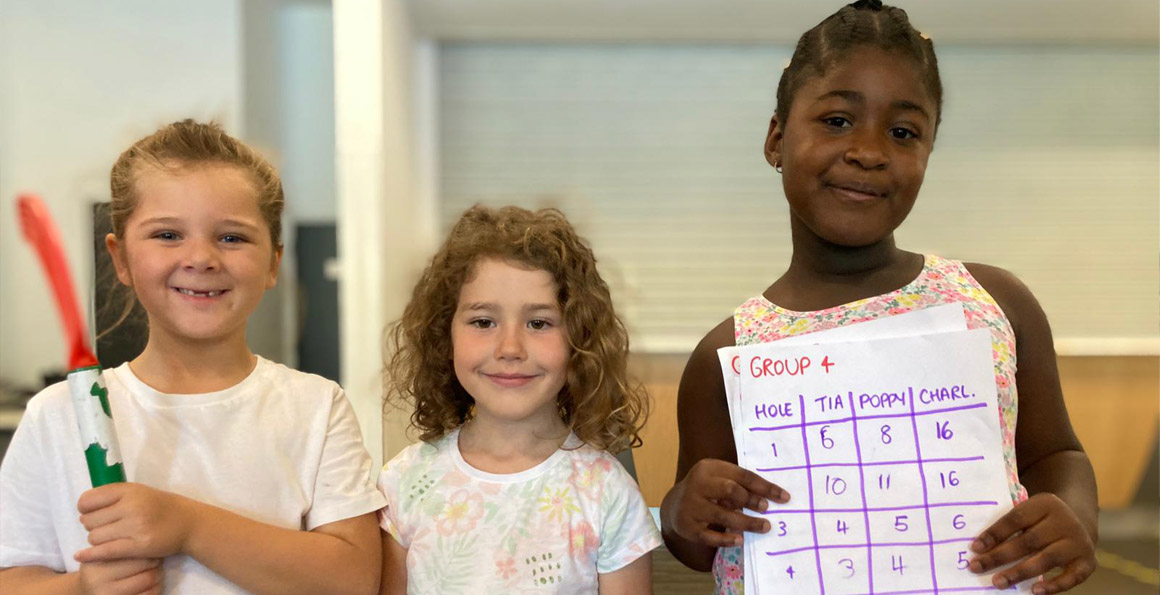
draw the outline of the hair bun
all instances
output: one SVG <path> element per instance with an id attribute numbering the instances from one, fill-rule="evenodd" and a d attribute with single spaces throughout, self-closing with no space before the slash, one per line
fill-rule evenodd
<path id="1" fill-rule="evenodd" d="M 880 11 L 884 8 L 881 0 L 858 0 L 849 5 L 856 10 L 862 10 L 864 9 L 876 11 Z"/>

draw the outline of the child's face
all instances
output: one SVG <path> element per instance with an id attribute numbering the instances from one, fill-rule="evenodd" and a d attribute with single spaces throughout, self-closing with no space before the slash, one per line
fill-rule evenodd
<path id="1" fill-rule="evenodd" d="M 506 422 L 526 422 L 541 426 L 560 423 L 556 398 L 565 384 L 570 351 L 565 324 L 558 302 L 558 288 L 552 276 L 544 270 L 529 268 L 497 259 L 483 259 L 476 264 L 473 277 L 462 287 L 452 325 L 454 371 L 461 385 L 475 400 L 475 418 Z"/>
<path id="2" fill-rule="evenodd" d="M 201 166 L 177 171 L 145 170 L 135 184 L 139 202 L 126 223 L 122 239 L 110 234 L 105 238 L 121 282 L 132 287 L 149 317 L 150 333 L 166 333 L 174 339 L 200 341 L 244 338 L 246 319 L 256 308 L 265 290 L 275 286 L 282 250 L 273 248 L 270 234 L 260 212 L 253 184 L 245 171 L 229 166 Z"/>
<path id="3" fill-rule="evenodd" d="M 767 161 L 782 163 L 784 189 L 793 216 L 808 229 L 827 242 L 850 247 L 867 246 L 888 237 L 904 220 L 915 202 L 933 145 L 936 106 L 924 87 L 919 69 L 910 58 L 871 47 L 859 47 L 829 67 L 826 75 L 809 80 L 796 92 L 786 123 L 773 122 L 766 146 Z"/>

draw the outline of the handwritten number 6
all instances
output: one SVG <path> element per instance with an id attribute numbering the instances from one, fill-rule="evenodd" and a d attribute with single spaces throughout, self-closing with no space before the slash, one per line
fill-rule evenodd
<path id="1" fill-rule="evenodd" d="M 828 429 L 830 428 L 829 424 L 821 427 L 820 432 L 820 437 L 823 448 L 830 449 L 834 448 L 834 443 L 833 439 L 827 436 Z"/>

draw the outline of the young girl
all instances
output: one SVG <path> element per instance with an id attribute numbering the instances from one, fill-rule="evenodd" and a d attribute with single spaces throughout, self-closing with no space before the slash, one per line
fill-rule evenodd
<path id="1" fill-rule="evenodd" d="M 412 423 L 423 441 L 405 449 L 385 466 L 378 483 L 389 502 L 381 517 L 384 553 L 383 588 L 386 593 L 638 593 L 651 592 L 651 552 L 662 541 L 635 483 L 611 454 L 634 445 L 647 411 L 644 391 L 626 380 L 628 335 L 613 310 L 609 290 L 597 271 L 594 255 L 558 211 L 472 208 L 462 216 L 418 283 L 393 336 L 394 352 L 386 371 L 387 398 L 413 405 Z"/>
<path id="2" fill-rule="evenodd" d="M 374 512 L 384 504 L 370 480 L 370 465 L 352 409 L 337 384 L 254 356 L 245 342 L 246 323 L 265 291 L 276 283 L 282 249 L 280 238 L 283 193 L 276 171 L 261 156 L 216 126 L 184 121 L 168 125 L 124 151 L 112 169 L 112 233 L 105 239 L 121 283 L 132 288 L 148 319 L 148 344 L 135 360 L 104 373 L 128 482 L 91 489 L 66 383 L 51 386 L 32 399 L 0 468 L 0 589 L 5 593 L 373 593 L 377 589 L 381 556 Z"/>
<path id="3" fill-rule="evenodd" d="M 740 508 L 761 511 L 791 498 L 783 489 L 737 466 L 717 348 L 758 343 L 949 302 L 962 302 L 970 327 L 991 330 L 1009 487 L 1015 508 L 976 538 L 969 567 L 977 573 L 1016 563 L 992 578 L 1000 589 L 1059 568 L 1062 574 L 1033 583 L 1034 593 L 1058 593 L 1081 583 L 1095 568 L 1096 492 L 1092 468 L 1072 430 L 1061 395 L 1051 335 L 1045 315 L 1026 287 L 1005 270 L 903 251 L 895 246 L 893 233 L 910 212 L 919 191 L 940 119 L 942 90 L 932 43 L 910 26 L 905 11 L 865 0 L 844 7 L 802 36 L 777 88 L 777 105 L 764 147 L 767 160 L 781 175 L 790 210 L 793 252 L 789 269 L 762 294 L 747 301 L 702 340 L 688 362 L 679 389 L 680 450 L 676 483 L 662 506 L 662 524 L 667 547 L 690 568 L 714 571 L 718 593 L 742 593 L 741 531 L 768 532 L 768 521 L 743 515 Z"/>

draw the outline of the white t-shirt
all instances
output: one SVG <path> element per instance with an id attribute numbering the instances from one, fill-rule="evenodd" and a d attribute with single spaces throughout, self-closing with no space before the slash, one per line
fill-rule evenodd
<path id="1" fill-rule="evenodd" d="M 385 465 L 378 483 L 389 504 L 380 514 L 380 526 L 407 550 L 408 594 L 592 594 L 598 590 L 598 574 L 618 570 L 661 544 L 660 536 L 635 482 L 611 454 L 585 446 L 573 435 L 545 461 L 530 469 L 514 474 L 491 474 L 470 466 L 460 455 L 457 430 L 433 442 L 412 444 Z"/>
<path id="2" fill-rule="evenodd" d="M 179 494 L 278 527 L 307 530 L 377 510 L 386 504 L 370 480 L 371 461 L 364 447 L 358 423 L 342 389 L 333 382 L 259 358 L 255 369 L 240 384 L 216 393 L 171 396 L 151 389 L 134 375 L 127 364 L 103 372 L 128 480 Z M 91 485 L 69 391 L 65 381 L 45 389 L 31 400 L 0 467 L 0 567 L 39 565 L 66 573 L 80 569 L 73 553 L 88 547 L 87 532 L 78 521 L 77 500 Z M 187 556 L 171 556 L 165 560 L 163 581 L 165 593 L 245 593 L 241 589 Z"/>

